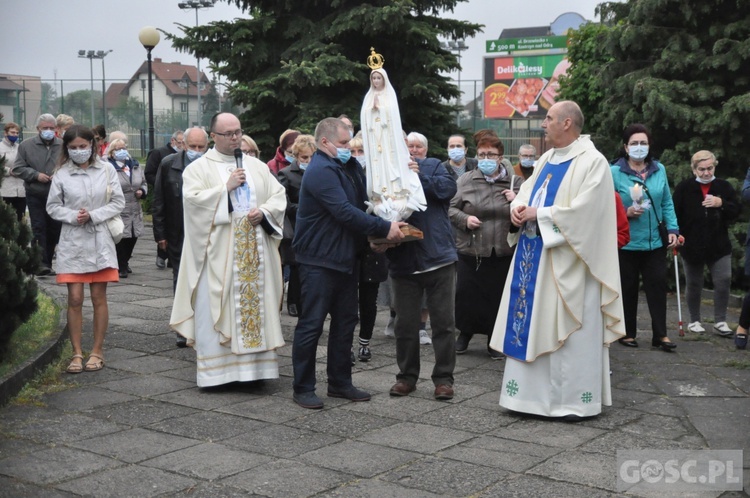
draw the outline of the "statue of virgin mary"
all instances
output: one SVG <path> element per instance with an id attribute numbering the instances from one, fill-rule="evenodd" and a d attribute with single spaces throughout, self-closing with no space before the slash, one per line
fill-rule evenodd
<path id="1" fill-rule="evenodd" d="M 365 96 L 361 112 L 361 121 L 363 144 L 365 158 L 369 212 L 373 212 L 380 217 L 389 221 L 404 221 L 415 211 L 426 210 L 426 200 L 418 174 L 409 168 L 410 157 L 401 125 L 401 119 L 396 94 L 389 81 L 386 71 L 382 67 L 384 59 L 371 48 L 371 54 L 368 58 L 368 64 L 372 70 L 370 76 L 370 88 Z"/>

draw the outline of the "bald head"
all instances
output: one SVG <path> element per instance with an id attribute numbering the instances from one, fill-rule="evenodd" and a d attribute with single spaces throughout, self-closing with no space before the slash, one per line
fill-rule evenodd
<path id="1" fill-rule="evenodd" d="M 553 106 L 559 106 L 559 115 L 561 119 L 570 119 L 572 126 L 579 135 L 583 129 L 584 121 L 584 117 L 582 112 L 577 103 L 567 100 L 569 101 L 560 101 Z"/>
<path id="2" fill-rule="evenodd" d="M 233 114 L 227 112 L 223 112 L 215 115 L 212 120 L 210 125 L 211 137 L 214 141 L 216 150 L 221 153 L 227 155 L 232 155 L 235 149 L 240 148 L 240 144 L 242 137 L 242 131 L 239 119 Z"/>

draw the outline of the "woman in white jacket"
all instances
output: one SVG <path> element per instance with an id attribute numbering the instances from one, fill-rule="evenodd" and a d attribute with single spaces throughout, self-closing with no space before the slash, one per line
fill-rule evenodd
<path id="1" fill-rule="evenodd" d="M 57 283 L 66 283 L 68 288 L 68 302 L 67 321 L 74 355 L 66 372 L 75 373 L 100 370 L 104 366 L 103 343 L 108 323 L 107 282 L 118 282 L 118 269 L 115 245 L 106 222 L 121 212 L 125 205 L 123 193 L 113 168 L 92 152 L 95 144 L 93 132 L 88 128 L 74 124 L 65 132 L 59 166 L 53 176 L 47 203 L 47 211 L 52 218 L 63 223 L 57 250 Z M 84 365 L 81 345 L 82 329 L 82 308 L 84 296 L 84 283 L 89 283 L 93 309 L 93 325 L 94 343 L 88 360 Z"/>

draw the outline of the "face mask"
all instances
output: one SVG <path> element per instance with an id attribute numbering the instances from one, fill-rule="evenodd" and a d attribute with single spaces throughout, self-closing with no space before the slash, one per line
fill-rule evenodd
<path id="1" fill-rule="evenodd" d="M 123 149 L 119 149 L 114 152 L 114 156 L 116 160 L 123 162 L 126 161 L 129 157 L 127 150 Z"/>
<path id="2" fill-rule="evenodd" d="M 349 130 L 350 139 L 352 139 L 354 135 L 353 130 Z"/>
<path id="3" fill-rule="evenodd" d="M 628 146 L 628 154 L 630 158 L 637 160 L 641 160 L 645 158 L 648 154 L 649 150 L 649 146 L 638 145 L 636 146 Z"/>
<path id="4" fill-rule="evenodd" d="M 463 160 L 465 156 L 465 151 L 463 148 L 457 147 L 449 150 L 448 154 L 451 160 L 455 162 L 459 162 Z"/>
<path id="5" fill-rule="evenodd" d="M 309 164 L 310 163 L 298 163 L 300 170 L 305 171 L 303 170 L 307 170 L 306 169 Z"/>
<path id="6" fill-rule="evenodd" d="M 356 156 L 355 158 L 364 169 L 366 165 L 366 159 L 364 155 L 360 155 L 362 156 Z"/>
<path id="7" fill-rule="evenodd" d="M 522 159 L 521 162 L 521 166 L 525 168 L 530 168 L 534 166 L 534 162 L 536 162 L 532 159 Z"/>
<path id="8" fill-rule="evenodd" d="M 202 152 L 188 149 L 186 152 L 187 157 L 191 162 L 198 158 L 202 156 L 203 154 Z"/>
<path id="9" fill-rule="evenodd" d="M 42 130 L 40 133 L 41 138 L 46 141 L 52 140 L 55 136 L 55 134 L 54 130 Z"/>
<path id="10" fill-rule="evenodd" d="M 92 153 L 92 149 L 82 149 L 84 150 L 76 149 L 68 149 L 68 154 L 71 160 L 75 163 L 80 165 L 86 163 L 90 158 Z"/>
<path id="11" fill-rule="evenodd" d="M 696 177 L 696 181 L 702 184 L 708 184 L 712 182 L 715 178 L 715 175 L 712 175 L 712 177 L 708 179 L 704 180 L 704 179 L 700 177 Z"/>
<path id="12" fill-rule="evenodd" d="M 293 162 L 294 161 L 294 157 L 290 156 L 285 156 L 285 160 L 289 163 Z"/>
<path id="13" fill-rule="evenodd" d="M 350 149 L 342 148 L 337 148 L 337 158 L 343 163 L 344 163 L 348 162 L 351 157 L 351 151 Z"/>
<path id="14" fill-rule="evenodd" d="M 8 135 L 7 138 L 8 139 L 10 143 L 15 143 L 18 139 L 20 137 L 16 136 Z"/>
<path id="15" fill-rule="evenodd" d="M 498 167 L 497 161 L 492 159 L 482 159 L 478 161 L 478 167 L 481 172 L 485 175 L 489 176 L 495 173 Z"/>

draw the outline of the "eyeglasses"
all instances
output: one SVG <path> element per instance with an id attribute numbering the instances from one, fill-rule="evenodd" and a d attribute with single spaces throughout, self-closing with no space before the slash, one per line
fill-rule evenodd
<path id="1" fill-rule="evenodd" d="M 710 172 L 714 170 L 715 168 L 715 166 L 709 166 L 707 167 L 700 167 L 696 168 L 696 171 L 699 173 Z"/>
<path id="2" fill-rule="evenodd" d="M 636 141 L 628 143 L 628 146 L 648 146 L 649 144 L 647 141 L 635 142 Z"/>
<path id="3" fill-rule="evenodd" d="M 498 159 L 502 156 L 501 155 L 497 153 L 479 153 L 478 155 L 477 153 L 477 158 L 482 159 Z"/>
<path id="4" fill-rule="evenodd" d="M 535 155 L 533 154 L 522 154 L 518 157 L 525 159 L 534 159 L 535 157 Z"/>
<path id="5" fill-rule="evenodd" d="M 243 129 L 233 131 L 224 133 L 214 132 L 212 133 L 215 135 L 220 136 L 226 139 L 237 138 L 241 137 L 243 134 Z"/>

